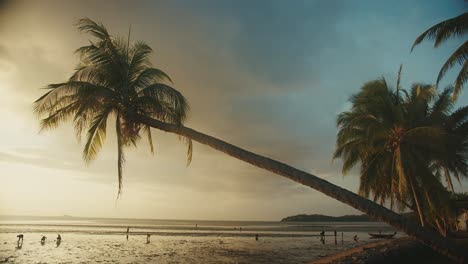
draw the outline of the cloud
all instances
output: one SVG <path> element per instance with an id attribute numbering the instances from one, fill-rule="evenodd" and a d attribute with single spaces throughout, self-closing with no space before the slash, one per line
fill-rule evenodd
<path id="1" fill-rule="evenodd" d="M 336 132 L 335 118 L 346 106 L 346 101 L 365 81 L 395 72 L 402 59 L 408 57 L 407 47 L 422 27 L 420 19 L 433 24 L 432 14 L 445 15 L 453 12 L 454 6 L 435 8 L 420 2 L 405 3 L 403 7 L 386 3 L 362 2 L 350 4 L 342 1 L 221 1 L 209 0 L 197 1 L 177 0 L 173 1 L 114 1 L 112 5 L 99 1 L 64 2 L 60 1 L 17 1 L 0 15 L 0 89 L 0 116 L 9 126 L 2 130 L 0 160 L 17 165 L 25 164 L 60 172 L 84 185 L 115 197 L 108 189 L 116 187 L 117 179 L 115 134 L 111 129 L 98 159 L 87 165 L 81 158 L 82 144 L 77 144 L 70 122 L 55 130 L 39 133 L 38 120 L 32 113 L 32 101 L 44 92 L 38 88 L 67 79 L 77 62 L 74 50 L 88 41 L 89 36 L 78 33 L 73 23 L 79 18 L 88 17 L 103 22 L 113 35 L 126 35 L 131 24 L 131 40 L 145 40 L 154 50 L 153 63 L 171 76 L 175 85 L 189 100 L 192 110 L 188 126 L 254 152 L 282 161 L 355 191 L 358 183 L 357 177 L 350 176 L 343 179 L 340 172 L 340 161 L 331 164 Z M 257 218 L 310 210 L 319 210 L 323 195 L 289 180 L 246 164 L 196 143 L 192 166 L 185 167 L 185 146 L 173 135 L 155 131 L 156 156 L 149 155 L 144 139 L 138 149 L 126 150 L 125 192 L 133 194 L 143 188 L 143 192 L 135 196 L 126 195 L 129 208 L 145 196 L 144 208 L 165 209 L 168 217 L 182 215 L 196 205 L 206 204 L 205 212 L 219 212 L 217 208 L 229 207 L 233 213 L 224 217 L 244 213 L 249 216 L 259 210 Z M 435 76 L 440 66 L 424 61 L 408 68 L 408 75 Z M 334 213 L 349 210 L 330 199 L 325 199 Z M 167 204 L 173 200 L 184 202 L 169 209 Z M 213 201 L 210 210 L 204 200 Z M 153 217 L 142 209 L 141 215 Z M 424 11 L 432 15 L 425 19 Z"/>
<path id="2" fill-rule="evenodd" d="M 289 86 L 283 92 L 291 90 L 295 83 L 317 82 L 320 53 L 331 43 L 338 41 L 340 37 L 336 34 L 334 26 L 348 6 L 342 2 L 332 1 L 321 2 L 313 1 L 294 1 L 285 5 L 283 1 L 258 2 L 244 1 L 227 2 L 219 1 L 203 1 L 194 5 L 189 4 L 198 15 L 205 17 L 209 22 L 225 30 L 225 25 L 236 25 L 227 28 L 235 29 L 228 47 L 232 49 L 237 62 L 241 64 L 243 69 L 253 74 L 258 78 L 270 82 Z M 187 5 L 187 1 L 178 1 L 180 7 Z"/>
<path id="3" fill-rule="evenodd" d="M 71 167 L 70 164 L 62 160 L 45 158 L 38 156 L 34 156 L 22 154 L 2 152 L 0 152 L 0 161 L 7 162 L 21 163 L 47 168 L 57 168 L 69 170 L 75 169 Z"/>
<path id="4" fill-rule="evenodd" d="M 0 45 L 0 59 L 5 59 L 5 60 L 9 58 L 9 54 L 6 47 L 4 45 Z"/>

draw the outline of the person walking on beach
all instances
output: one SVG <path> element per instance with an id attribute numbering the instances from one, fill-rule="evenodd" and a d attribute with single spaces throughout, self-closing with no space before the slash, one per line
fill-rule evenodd
<path id="1" fill-rule="evenodd" d="M 18 236 L 17 234 L 18 239 L 17 244 L 17 249 L 21 249 L 22 248 L 24 235 L 23 234 L 19 234 Z M 21 240 L 21 244 L 20 242 Z"/>
<path id="2" fill-rule="evenodd" d="M 41 242 L 42 247 L 44 245 L 46 240 L 46 236 L 42 235 Z"/>
<path id="3" fill-rule="evenodd" d="M 320 234 L 320 241 L 323 243 L 321 244 L 325 244 L 325 232 L 323 229 Z"/>
<path id="4" fill-rule="evenodd" d="M 127 227 L 126 235 L 126 239 L 128 242 L 129 237 L 129 233 L 130 227 Z"/>
<path id="5" fill-rule="evenodd" d="M 145 243 L 149 244 L 150 242 L 150 236 L 152 235 L 148 234 L 147 233 L 147 238 L 146 236 L 147 242 Z"/>
<path id="6" fill-rule="evenodd" d="M 259 236 L 260 235 L 256 234 L 255 239 L 257 242 L 259 240 Z"/>
<path id="7" fill-rule="evenodd" d="M 60 234 L 58 234 L 56 241 L 56 247 L 60 246 L 61 242 L 61 238 L 62 239 Z"/>

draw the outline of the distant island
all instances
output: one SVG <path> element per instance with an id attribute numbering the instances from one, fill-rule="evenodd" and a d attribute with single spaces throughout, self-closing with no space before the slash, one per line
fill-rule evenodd
<path id="1" fill-rule="evenodd" d="M 363 222 L 374 221 L 369 216 L 365 214 L 359 215 L 347 215 L 335 217 L 333 216 L 329 216 L 317 214 L 308 215 L 304 214 L 298 214 L 300 215 L 290 216 L 282 219 L 281 222 Z"/>

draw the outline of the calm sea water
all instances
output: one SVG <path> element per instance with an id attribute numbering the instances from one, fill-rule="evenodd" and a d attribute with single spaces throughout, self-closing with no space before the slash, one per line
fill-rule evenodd
<path id="1" fill-rule="evenodd" d="M 128 219 L 57 217 L 24 217 L 0 216 L 0 262 L 8 258 L 10 263 L 174 263 L 306 263 L 317 258 L 371 241 L 367 233 L 377 231 L 392 232 L 393 228 L 385 224 L 376 222 L 278 222 L 232 221 L 170 220 Z M 16 237 L 19 233 L 24 234 L 24 245 L 17 249 Z M 62 243 L 57 247 L 54 240 L 59 232 L 62 237 Z M 46 235 L 48 239 L 45 245 L 40 244 L 41 235 Z M 326 233 L 325 242 L 320 239 L 319 234 L 323 229 Z M 129 241 L 126 240 L 126 227 L 130 227 Z M 151 234 L 151 243 L 146 243 L 146 234 Z M 336 240 L 332 233 L 335 229 L 338 233 Z M 352 239 L 356 234 L 359 238 L 358 243 Z M 258 233 L 259 241 L 254 239 Z"/>

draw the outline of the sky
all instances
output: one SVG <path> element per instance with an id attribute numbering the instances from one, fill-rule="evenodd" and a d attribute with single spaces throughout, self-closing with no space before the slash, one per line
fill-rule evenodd
<path id="1" fill-rule="evenodd" d="M 307 187 L 241 162 L 195 142 L 193 160 L 190 166 L 186 167 L 185 146 L 174 135 L 156 131 L 152 134 L 157 152 L 152 156 L 146 141 L 142 140 L 139 147 L 127 150 L 123 195 L 117 200 L 116 138 L 111 130 L 98 158 L 87 165 L 81 155 L 83 145 L 75 137 L 71 123 L 67 123 L 54 130 L 40 131 L 38 118 L 33 112 L 32 102 L 43 94 L 45 85 L 64 81 L 70 76 L 78 62 L 73 50 L 88 43 L 89 37 L 77 31 L 74 22 L 85 16 L 103 23 L 113 35 L 127 35 L 131 25 L 131 39 L 146 41 L 154 50 L 152 63 L 170 75 L 176 88 L 190 101 L 191 111 L 187 126 L 260 154 L 282 161 L 354 192 L 358 189 L 359 179 L 356 171 L 342 176 L 339 160 L 331 162 L 337 131 L 335 122 L 337 114 L 349 108 L 348 98 L 366 82 L 383 76 L 394 85 L 399 65 L 403 64 L 402 85 L 408 87 L 415 82 L 434 83 L 440 68 L 451 53 L 465 40 L 454 38 L 435 50 L 429 42 L 421 44 L 410 54 L 411 46 L 417 36 L 432 25 L 467 11 L 468 3 L 460 0 L 436 1 L 313 1 L 182 0 L 168 1 L 0 1 L 0 174 L 0 215 L 84 216 L 138 218 L 238 220 L 279 220 L 284 217 L 300 213 L 336 215 L 360 213 L 354 209 Z M 440 83 L 442 87 L 452 83 L 460 68 L 455 66 Z M 468 179 L 456 184 L 457 191 L 468 192 Z M 461 94 L 458 105 L 466 105 L 468 101 L 467 91 Z"/>

